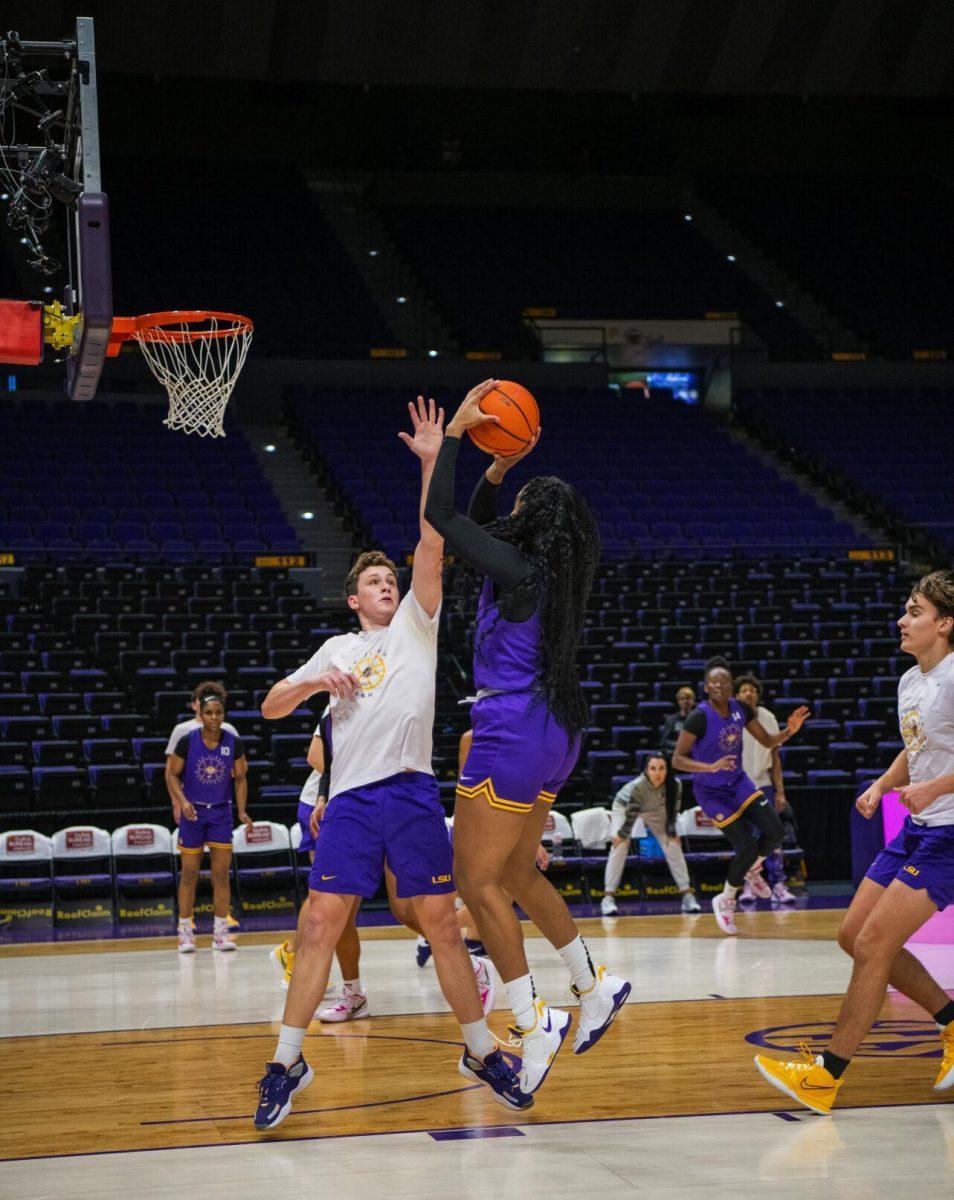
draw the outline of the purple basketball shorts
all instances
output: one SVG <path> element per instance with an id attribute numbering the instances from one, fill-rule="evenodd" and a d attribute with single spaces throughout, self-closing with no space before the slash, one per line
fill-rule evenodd
<path id="1" fill-rule="evenodd" d="M 865 875 L 884 888 L 896 879 L 915 889 L 924 889 L 940 911 L 954 903 L 954 825 L 927 826 L 917 825 L 909 814 L 900 831 L 877 857 Z"/>
<path id="2" fill-rule="evenodd" d="M 473 741 L 458 783 L 457 798 L 484 800 L 497 810 L 515 813 L 528 813 L 539 798 L 551 804 L 571 773 L 579 755 L 581 740 L 580 734 L 571 738 L 538 697 L 527 691 L 487 696 L 479 700 L 472 709 Z"/>
<path id="3" fill-rule="evenodd" d="M 693 775 L 693 795 L 705 814 L 720 828 L 733 822 L 756 800 L 762 798 L 763 792 L 742 772 L 738 778 L 731 782 L 711 787 L 706 786 L 702 781 L 705 777 L 699 774 Z"/>
<path id="4" fill-rule="evenodd" d="M 310 822 L 314 810 L 314 806 L 299 801 L 297 813 L 297 819 L 302 835 L 300 845 L 300 850 L 306 852 L 314 852 L 316 842 L 311 830 Z"/>
<path id="5" fill-rule="evenodd" d="M 421 772 L 402 772 L 387 779 L 337 794 L 330 802 L 320 827 L 308 886 L 317 891 L 372 897 L 382 881 L 385 864 L 394 872 L 399 898 L 450 893 L 454 891 L 451 848 L 436 778 Z"/>
<path id="6" fill-rule="evenodd" d="M 233 841 L 233 830 L 231 804 L 221 804 L 205 806 L 198 804 L 193 804 L 198 818 L 193 822 L 183 816 L 179 822 L 179 850 L 201 854 L 205 846 L 231 849 Z"/>

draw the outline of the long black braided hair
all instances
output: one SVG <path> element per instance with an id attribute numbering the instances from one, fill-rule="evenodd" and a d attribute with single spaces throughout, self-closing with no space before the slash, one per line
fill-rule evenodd
<path id="1" fill-rule="evenodd" d="M 600 555 L 600 539 L 597 523 L 586 501 L 573 486 L 552 475 L 531 479 L 520 491 L 518 510 L 484 527 L 492 535 L 514 546 L 530 559 L 534 568 L 520 585 L 508 592 L 508 601 L 516 607 L 523 598 L 539 594 L 541 641 L 538 665 L 538 689 L 557 721 L 573 737 L 588 725 L 588 710 L 579 680 L 576 658 L 588 599 Z"/>

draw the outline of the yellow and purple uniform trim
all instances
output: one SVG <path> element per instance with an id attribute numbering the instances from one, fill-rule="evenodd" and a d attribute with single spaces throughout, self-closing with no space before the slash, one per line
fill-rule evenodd
<path id="1" fill-rule="evenodd" d="M 467 799 L 485 799 L 491 807 L 500 810 L 520 814 L 527 814 L 532 810 L 538 799 L 552 805 L 556 798 L 556 794 L 543 791 L 532 801 L 527 802 L 505 799 L 497 795 L 491 778 L 487 777 L 479 783 L 471 787 L 467 787 L 459 783 L 456 790 L 458 796 Z"/>
<path id="2" fill-rule="evenodd" d="M 712 821 L 718 828 L 722 829 L 736 821 L 752 803 L 763 797 L 764 793 L 759 788 L 745 799 L 738 809 L 725 819 L 721 820 L 711 817 Z"/>

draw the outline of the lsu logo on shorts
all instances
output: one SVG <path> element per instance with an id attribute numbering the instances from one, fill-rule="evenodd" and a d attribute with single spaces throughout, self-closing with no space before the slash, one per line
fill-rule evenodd
<path id="1" fill-rule="evenodd" d="M 903 870 L 911 875 L 916 877 L 920 874 L 919 869 L 911 865 L 904 865 Z"/>
<path id="2" fill-rule="evenodd" d="M 431 882 L 434 884 L 442 884 L 451 882 L 452 878 L 451 874 L 440 874 L 442 875 L 432 876 Z"/>

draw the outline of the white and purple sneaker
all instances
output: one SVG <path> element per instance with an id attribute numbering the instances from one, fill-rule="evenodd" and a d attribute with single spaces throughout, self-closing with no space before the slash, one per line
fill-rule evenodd
<path id="1" fill-rule="evenodd" d="M 797 902 L 797 898 L 787 887 L 784 881 L 780 881 L 773 885 L 771 892 L 772 902 L 780 904 L 791 904 Z"/>
<path id="2" fill-rule="evenodd" d="M 580 1010 L 574 1044 L 574 1054 L 581 1054 L 593 1047 L 602 1037 L 618 1014 L 632 990 L 632 986 L 629 982 L 608 973 L 605 965 L 596 966 L 594 985 L 586 992 L 582 992 L 572 985 L 570 991 L 580 1002 Z"/>
<path id="3" fill-rule="evenodd" d="M 180 923 L 177 930 L 178 936 L 178 952 L 181 954 L 190 954 L 195 953 L 196 949 L 195 936 L 194 930 L 190 924 Z"/>
<path id="4" fill-rule="evenodd" d="M 532 1028 L 526 1029 L 516 1026 L 509 1026 L 510 1044 L 522 1046 L 523 1054 L 519 1077 L 519 1084 L 522 1094 L 531 1095 L 543 1084 L 568 1033 L 572 1019 L 570 1013 L 548 1007 L 542 999 L 536 998 L 535 1003 L 535 1020 Z"/>
<path id="5" fill-rule="evenodd" d="M 366 993 L 353 991 L 346 987 L 343 991 L 340 999 L 335 1003 L 319 1010 L 316 1014 L 317 1019 L 324 1023 L 337 1023 L 370 1017 L 370 1010 Z"/>
<path id="6" fill-rule="evenodd" d="M 292 1095 L 305 1089 L 313 1081 L 314 1073 L 302 1056 L 289 1069 L 277 1062 L 266 1063 L 266 1073 L 258 1085 L 259 1101 L 254 1119 L 255 1128 L 261 1130 L 272 1129 L 282 1122 L 292 1109 Z"/>
<path id="7" fill-rule="evenodd" d="M 515 1111 L 530 1108 L 534 1102 L 533 1097 L 521 1091 L 517 1073 L 506 1059 L 516 1056 L 506 1056 L 497 1048 L 482 1061 L 465 1048 L 458 1066 L 459 1071 L 464 1077 L 486 1084 L 491 1090 L 496 1101 L 505 1107 Z"/>

